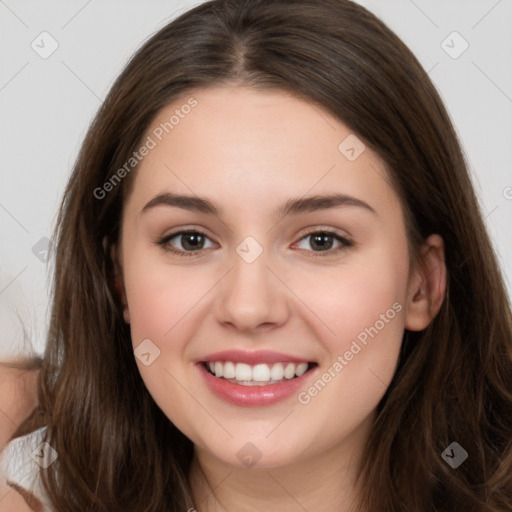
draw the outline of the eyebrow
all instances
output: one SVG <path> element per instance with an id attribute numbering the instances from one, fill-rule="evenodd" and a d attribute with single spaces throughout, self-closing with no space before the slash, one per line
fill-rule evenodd
<path id="1" fill-rule="evenodd" d="M 319 195 L 289 199 L 280 207 L 274 210 L 273 214 L 279 217 L 283 217 L 339 207 L 353 206 L 364 209 L 376 215 L 378 214 L 369 204 L 357 198 L 343 194 L 332 194 L 328 195 Z M 147 203 L 139 213 L 143 213 L 158 206 L 175 207 L 195 212 L 218 216 L 222 216 L 222 210 L 213 203 L 207 199 L 196 196 L 181 195 L 168 192 L 156 196 Z"/>

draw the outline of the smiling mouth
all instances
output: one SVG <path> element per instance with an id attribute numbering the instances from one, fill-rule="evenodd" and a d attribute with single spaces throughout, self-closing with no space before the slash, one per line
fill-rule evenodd
<path id="1" fill-rule="evenodd" d="M 318 365 L 314 362 L 306 363 L 281 362 L 270 364 L 263 363 L 254 365 L 250 365 L 243 363 L 237 363 L 229 361 L 206 361 L 202 363 L 209 374 L 232 383 L 247 386 L 263 386 L 281 383 L 298 378 L 310 371 L 314 367 Z"/>

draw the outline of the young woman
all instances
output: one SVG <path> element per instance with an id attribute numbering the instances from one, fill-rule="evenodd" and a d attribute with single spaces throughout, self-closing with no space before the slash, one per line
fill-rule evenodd
<path id="1" fill-rule="evenodd" d="M 244 510 L 505 512 L 512 509 L 512 339 L 510 306 L 455 132 L 437 92 L 414 56 L 386 26 L 362 7 L 345 0 L 216 0 L 201 4 L 165 26 L 137 52 L 117 80 L 89 130 L 68 185 L 58 220 L 52 321 L 38 383 L 38 407 L 18 430 L 5 453 L 8 482 L 28 493 L 32 509 L 42 506 L 54 511 L 239 511 Z"/>

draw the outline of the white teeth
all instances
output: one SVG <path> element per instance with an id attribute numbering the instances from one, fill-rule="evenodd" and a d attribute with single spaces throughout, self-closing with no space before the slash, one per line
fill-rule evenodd
<path id="1" fill-rule="evenodd" d="M 215 362 L 215 366 L 214 369 L 216 376 L 221 377 L 223 376 L 223 364 L 220 362 Z"/>
<path id="2" fill-rule="evenodd" d="M 235 367 L 235 379 L 241 381 L 252 380 L 252 371 L 251 366 L 248 365 L 243 363 L 237 363 Z M 223 364 L 221 363 L 216 363 L 216 369 L 217 371 L 217 364 Z M 216 371 L 216 376 L 219 377 L 219 375 Z M 222 377 L 222 373 L 220 376 Z"/>
<path id="3" fill-rule="evenodd" d="M 308 363 L 300 363 L 297 367 L 295 371 L 295 374 L 299 377 L 304 374 L 307 370 L 308 366 Z"/>
<path id="4" fill-rule="evenodd" d="M 271 376 L 271 372 L 270 369 L 267 364 L 258 364 L 252 368 L 252 380 L 262 382 L 269 381 Z"/>
<path id="5" fill-rule="evenodd" d="M 224 364 L 223 373 L 223 377 L 227 379 L 231 378 L 235 378 L 236 374 L 235 367 L 234 363 L 230 362 L 225 362 Z"/>
<path id="6" fill-rule="evenodd" d="M 269 365 L 261 363 L 253 366 L 243 363 L 211 361 L 206 364 L 211 372 L 217 377 L 222 377 L 229 380 L 237 381 L 246 385 L 251 385 L 251 383 L 274 383 L 283 381 L 285 379 L 289 380 L 293 378 L 302 376 L 308 369 L 308 363 L 276 363 Z"/>
<path id="7" fill-rule="evenodd" d="M 287 378 L 292 378 L 294 375 L 294 369 L 292 369 L 292 377 L 288 377 L 285 373 L 283 366 L 281 363 L 277 363 L 272 366 L 272 368 L 270 372 L 270 378 L 277 381 L 282 380 L 285 375 L 286 377 Z M 295 366 L 291 363 L 290 364 L 291 366 Z"/>
<path id="8" fill-rule="evenodd" d="M 296 368 L 295 369 L 295 364 L 291 363 L 289 363 L 284 370 L 284 377 L 288 379 L 290 379 L 294 377 Z"/>

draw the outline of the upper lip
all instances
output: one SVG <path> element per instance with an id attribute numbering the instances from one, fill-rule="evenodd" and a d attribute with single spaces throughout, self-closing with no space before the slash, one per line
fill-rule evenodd
<path id="1" fill-rule="evenodd" d="M 229 350 L 217 352 L 208 355 L 203 358 L 197 360 L 197 362 L 223 362 L 228 361 L 245 363 L 251 365 L 259 364 L 284 362 L 303 363 L 303 362 L 308 363 L 313 361 L 297 356 L 273 351 L 251 351 Z"/>

